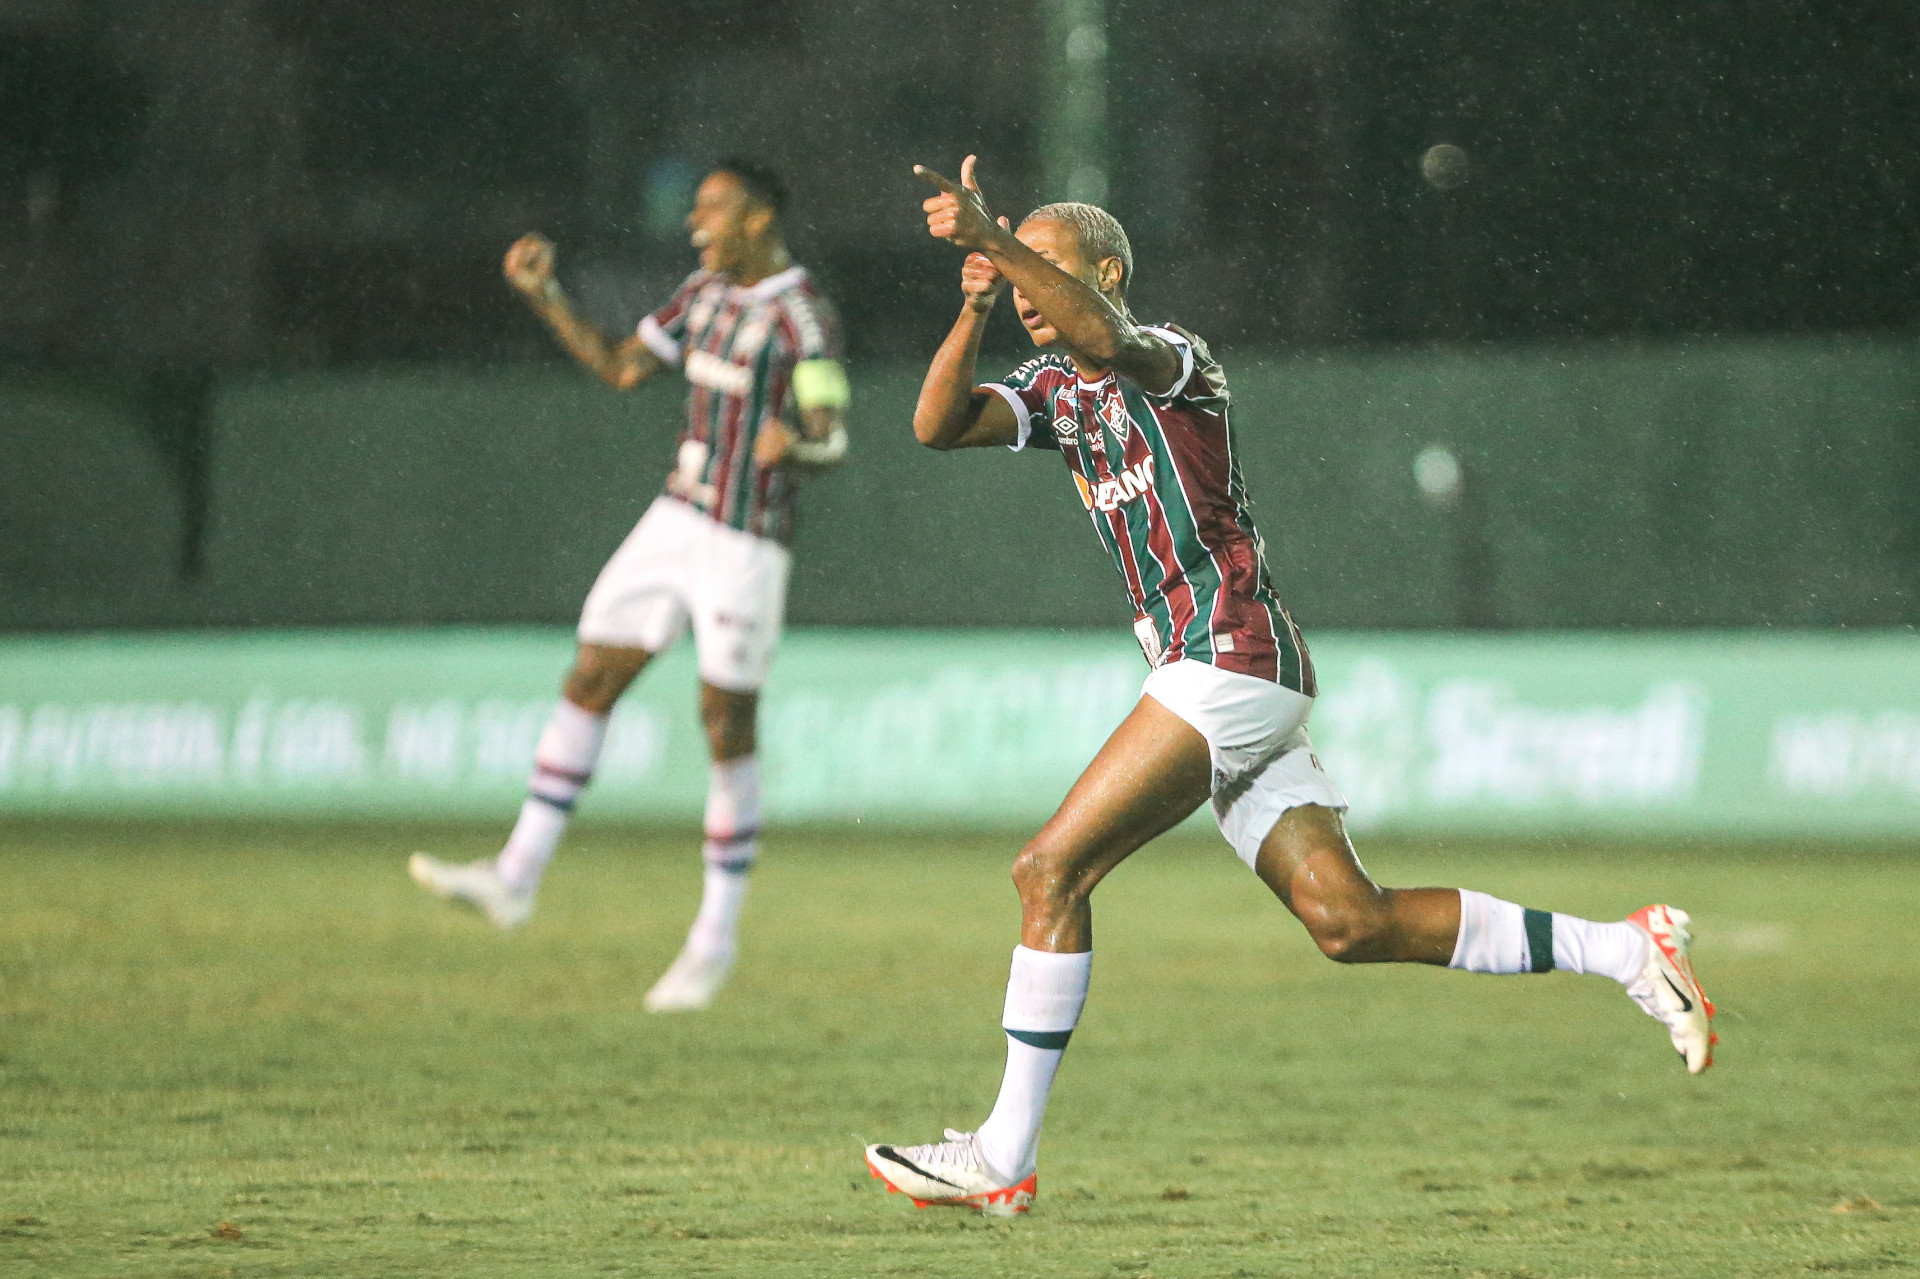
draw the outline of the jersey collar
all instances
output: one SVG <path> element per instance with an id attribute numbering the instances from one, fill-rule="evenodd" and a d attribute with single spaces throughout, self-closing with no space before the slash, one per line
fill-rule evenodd
<path id="1" fill-rule="evenodd" d="M 734 286 L 736 292 L 745 298 L 754 301 L 766 300 L 781 292 L 798 284 L 807 278 L 807 272 L 804 267 L 797 264 L 746 287 Z"/>

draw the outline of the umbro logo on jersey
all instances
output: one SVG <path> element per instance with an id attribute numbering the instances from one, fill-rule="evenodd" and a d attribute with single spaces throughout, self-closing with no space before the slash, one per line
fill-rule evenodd
<path id="1" fill-rule="evenodd" d="M 1149 456 L 1120 472 L 1115 478 L 1091 484 L 1077 472 L 1072 472 L 1086 509 L 1107 512 L 1136 499 L 1152 488 L 1153 458 Z"/>
<path id="2" fill-rule="evenodd" d="M 1054 417 L 1051 423 L 1051 428 L 1056 439 L 1063 445 L 1072 443 L 1077 439 L 1079 430 L 1077 420 L 1071 416 L 1063 415 Z"/>
<path id="3" fill-rule="evenodd" d="M 752 387 L 753 373 L 751 368 L 740 366 L 703 351 L 694 350 L 687 353 L 684 363 L 684 373 L 688 381 L 708 389 L 738 396 L 747 395 Z"/>

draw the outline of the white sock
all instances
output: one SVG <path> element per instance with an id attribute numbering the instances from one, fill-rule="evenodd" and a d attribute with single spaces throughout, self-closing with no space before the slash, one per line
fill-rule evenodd
<path id="1" fill-rule="evenodd" d="M 745 756 L 711 764 L 703 821 L 704 834 L 703 857 L 709 866 L 751 867 L 757 856 L 757 840 L 761 826 L 760 785 L 757 756 Z"/>
<path id="2" fill-rule="evenodd" d="M 1461 890 L 1461 923 L 1450 967 L 1481 973 L 1547 972 L 1556 969 L 1609 976 L 1625 985 L 1637 978 L 1646 959 L 1646 937 L 1629 922 L 1598 923 L 1566 915 L 1532 910 L 1475 891 Z"/>
<path id="3" fill-rule="evenodd" d="M 696 919 L 687 936 L 686 950 L 704 957 L 730 955 L 734 950 L 738 919 L 747 893 L 750 877 L 746 870 L 709 865 L 705 868 L 702 900 Z"/>
<path id="4" fill-rule="evenodd" d="M 687 949 L 705 955 L 730 954 L 734 948 L 738 919 L 746 895 L 750 871 L 757 857 L 757 841 L 761 820 L 757 757 L 748 756 L 712 764 L 705 808 L 703 858 L 706 867 L 701 907 L 687 940 Z"/>
<path id="5" fill-rule="evenodd" d="M 1002 1085 L 992 1113 L 978 1131 L 979 1147 L 990 1169 L 1013 1184 L 1025 1179 L 1036 1169 L 1039 1134 L 1050 1090 L 1068 1040 L 1086 1001 L 1093 953 L 1050 953 L 1017 946 L 1013 953 L 1003 1021 L 1007 1037 L 1007 1061 Z"/>
<path id="6" fill-rule="evenodd" d="M 513 891 L 524 894 L 535 891 L 567 825 L 577 797 L 590 780 L 607 732 L 608 717 L 591 713 L 562 698 L 554 710 L 536 745 L 534 768 L 529 781 L 529 794 L 514 828 L 495 864 L 502 881 Z"/>
<path id="7" fill-rule="evenodd" d="M 1649 939 L 1643 931 L 1628 921 L 1595 922 L 1554 912 L 1552 916 L 1552 941 L 1553 967 L 1568 971 L 1603 975 L 1629 985 L 1639 977 L 1646 963 Z"/>

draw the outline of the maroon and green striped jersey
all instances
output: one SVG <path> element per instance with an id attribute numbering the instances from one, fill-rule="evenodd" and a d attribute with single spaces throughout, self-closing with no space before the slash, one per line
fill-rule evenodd
<path id="1" fill-rule="evenodd" d="M 639 322 L 638 337 L 663 361 L 682 370 L 689 385 L 686 425 L 679 438 L 677 464 L 666 483 L 666 492 L 731 527 L 783 543 L 791 539 L 797 484 L 786 468 L 761 468 L 754 459 L 756 441 L 769 424 L 779 422 L 799 434 L 801 427 L 791 392 L 793 368 L 803 360 L 842 358 L 838 322 L 830 303 L 814 288 L 804 268 L 794 266 L 747 287 L 734 286 L 718 274 L 700 269 L 688 278 L 665 305 Z"/>
<path id="2" fill-rule="evenodd" d="M 1069 358 L 1042 354 L 984 389 L 999 394 L 1014 411 L 1019 428 L 1014 450 L 1055 450 L 1063 455 L 1096 530 L 1119 570 L 1136 617 L 1135 632 L 1152 666 L 1184 658 L 1273 681 L 1312 697 L 1317 689 L 1307 648 L 1273 587 L 1235 453 L 1224 372 L 1198 337 L 1174 325 L 1150 328 L 1182 355 L 1182 375 L 1165 395 L 1150 395 L 1110 373 L 1096 384 L 1083 381 Z"/>

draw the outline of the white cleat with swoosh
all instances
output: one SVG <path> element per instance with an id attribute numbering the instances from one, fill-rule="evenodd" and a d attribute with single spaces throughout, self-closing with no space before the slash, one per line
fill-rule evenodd
<path id="1" fill-rule="evenodd" d="M 987 1215 L 1008 1217 L 1029 1212 L 1037 1190 L 1037 1174 L 1030 1174 L 1023 1180 L 1011 1183 L 988 1167 L 980 1152 L 976 1134 L 947 1129 L 947 1141 L 903 1148 L 883 1144 L 867 1146 L 865 1156 L 871 1175 L 886 1181 L 890 1193 L 907 1194 L 916 1207 L 949 1206 L 970 1208 Z"/>
<path id="2" fill-rule="evenodd" d="M 1647 934 L 1650 942 L 1647 961 L 1639 977 L 1627 986 L 1627 993 L 1643 1010 L 1667 1026 L 1672 1042 L 1691 1074 L 1700 1074 L 1713 1064 L 1713 1050 L 1719 1039 L 1711 1024 L 1716 1010 L 1696 979 L 1690 960 L 1689 916 L 1685 911 L 1656 903 L 1633 913 L 1627 920 Z"/>

